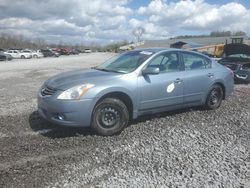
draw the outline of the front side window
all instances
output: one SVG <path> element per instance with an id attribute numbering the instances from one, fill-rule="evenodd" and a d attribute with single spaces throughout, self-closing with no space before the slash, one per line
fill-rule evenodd
<path id="1" fill-rule="evenodd" d="M 204 69 L 211 68 L 211 61 L 208 59 L 198 55 L 189 53 L 183 53 L 183 59 L 185 67 L 185 70 L 189 70 Z"/>
<path id="2" fill-rule="evenodd" d="M 110 72 L 127 73 L 129 73 L 135 70 L 144 62 L 150 57 L 153 55 L 153 52 L 147 51 L 131 51 L 129 52 L 128 52 L 115 56 L 104 63 L 94 68 L 98 70 Z"/>
<path id="3" fill-rule="evenodd" d="M 167 52 L 162 54 L 161 54 L 152 59 L 148 66 L 149 67 L 155 67 L 160 69 L 160 73 L 164 73 L 169 72 L 179 71 L 181 67 L 180 60 L 179 62 L 177 53 L 173 52 Z"/>

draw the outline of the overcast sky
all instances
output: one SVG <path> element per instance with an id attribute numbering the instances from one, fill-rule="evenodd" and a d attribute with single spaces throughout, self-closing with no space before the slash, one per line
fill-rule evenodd
<path id="1" fill-rule="evenodd" d="M 216 30 L 229 30 L 233 31 L 242 30 L 250 34 L 250 0 L 238 0 L 234 1 L 226 0 L 152 0 L 60 0 L 0 0 L 0 33 L 6 33 L 26 36 L 31 39 L 42 38 L 49 42 L 58 43 L 58 42 L 85 43 L 97 42 L 103 44 L 116 41 L 127 40 L 129 41 L 134 40 L 132 33 L 133 29 L 139 26 L 144 27 L 146 32 L 143 36 L 144 39 L 159 39 L 166 38 L 178 35 L 195 34 L 206 34 Z"/>

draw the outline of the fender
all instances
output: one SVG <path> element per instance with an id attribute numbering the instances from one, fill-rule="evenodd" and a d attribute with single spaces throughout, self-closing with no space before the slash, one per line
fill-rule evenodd
<path id="1" fill-rule="evenodd" d="M 205 104 L 207 97 L 208 94 L 212 86 L 213 85 L 217 83 L 223 85 L 224 89 L 225 88 L 225 84 L 223 79 L 215 79 L 215 81 L 214 79 L 212 83 L 211 81 L 211 83 L 206 91 L 205 95 L 204 95 L 202 103 Z"/>
<path id="2" fill-rule="evenodd" d="M 131 100 L 132 101 L 133 111 L 133 119 L 137 118 L 138 115 L 137 110 L 138 108 L 136 100 L 137 101 L 136 87 L 134 91 L 134 92 L 122 87 L 117 86 L 113 86 L 113 87 L 103 89 L 99 89 L 98 93 L 97 91 L 93 99 L 92 107 L 91 111 L 93 111 L 93 109 L 97 102 L 104 96 L 114 92 L 116 93 L 118 92 L 126 94 Z"/>

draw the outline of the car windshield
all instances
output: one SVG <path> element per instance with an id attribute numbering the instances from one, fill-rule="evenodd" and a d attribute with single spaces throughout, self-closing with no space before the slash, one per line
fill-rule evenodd
<path id="1" fill-rule="evenodd" d="M 94 67 L 95 69 L 105 71 L 112 72 L 125 73 L 129 73 L 135 70 L 136 69 L 144 62 L 150 57 L 153 55 L 153 52 L 147 51 L 130 51 L 113 57 L 107 61 L 100 65 L 96 67 Z"/>

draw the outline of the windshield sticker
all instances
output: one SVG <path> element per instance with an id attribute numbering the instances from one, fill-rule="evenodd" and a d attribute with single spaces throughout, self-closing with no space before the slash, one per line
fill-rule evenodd
<path id="1" fill-rule="evenodd" d="M 174 83 L 170 83 L 172 84 L 168 85 L 167 89 L 167 93 L 169 93 L 173 92 L 173 91 L 175 88 L 175 84 Z"/>
<path id="2" fill-rule="evenodd" d="M 152 55 L 152 52 L 146 51 L 141 51 L 140 54 L 148 55 Z"/>

